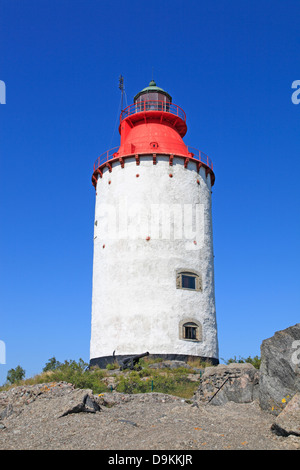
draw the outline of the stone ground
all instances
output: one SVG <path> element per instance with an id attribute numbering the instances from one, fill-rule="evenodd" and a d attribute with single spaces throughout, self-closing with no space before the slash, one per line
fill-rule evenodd
<path id="1" fill-rule="evenodd" d="M 71 385 L 56 384 L 52 386 L 39 386 L 38 391 L 32 386 L 21 392 L 15 388 L 13 392 L 0 392 L 0 449 L 69 450 L 183 450 L 296 450 L 300 448 L 300 437 L 293 436 L 283 437 L 275 435 L 270 429 L 274 421 L 274 416 L 261 410 L 257 401 L 245 404 L 239 404 L 231 402 L 218 406 L 201 404 L 197 406 L 180 398 L 158 393 L 127 395 L 113 392 L 94 397 L 100 405 L 100 411 L 93 413 L 81 412 L 62 415 L 68 403 L 65 396 L 74 405 L 76 399 L 82 391 L 75 391 Z"/>

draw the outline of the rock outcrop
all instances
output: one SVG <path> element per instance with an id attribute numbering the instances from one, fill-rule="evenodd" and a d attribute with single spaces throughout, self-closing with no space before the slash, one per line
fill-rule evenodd
<path id="1" fill-rule="evenodd" d="M 207 367 L 200 381 L 199 387 L 194 396 L 194 402 L 210 403 L 213 405 L 222 405 L 230 401 L 238 403 L 247 403 L 251 402 L 258 397 L 259 372 L 254 368 L 252 364 L 246 363 L 232 363 L 228 365 L 221 364 L 213 367 Z"/>
<path id="2" fill-rule="evenodd" d="M 298 324 L 277 332 L 270 338 L 263 341 L 261 347 L 261 362 L 260 373 L 259 396 L 260 405 L 262 409 L 277 415 L 283 410 L 283 403 L 300 391 L 300 322 Z"/>
<path id="3" fill-rule="evenodd" d="M 64 382 L 53 382 L 49 383 L 19 386 L 6 391 L 0 392 L 0 422 L 8 418 L 17 416 L 23 413 L 28 407 L 28 405 L 34 405 L 34 408 L 38 414 L 39 409 L 44 409 L 51 404 L 49 410 L 49 415 L 54 416 L 58 418 L 70 414 L 83 412 L 94 413 L 101 410 L 100 406 L 91 390 L 87 389 L 77 389 L 71 384 Z"/>
<path id="4" fill-rule="evenodd" d="M 271 427 L 271 430 L 276 434 L 282 436 L 288 436 L 292 435 L 300 437 L 300 393 L 296 393 L 283 410 L 277 417 L 274 423 Z"/>

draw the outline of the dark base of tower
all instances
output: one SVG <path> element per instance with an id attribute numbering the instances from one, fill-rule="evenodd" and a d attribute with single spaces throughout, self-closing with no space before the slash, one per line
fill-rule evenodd
<path id="1" fill-rule="evenodd" d="M 187 361 L 195 359 L 200 360 L 204 362 L 210 363 L 212 365 L 218 365 L 220 360 L 216 358 L 199 356 L 178 354 L 149 354 L 149 358 L 153 359 L 157 358 L 161 358 L 164 360 L 174 360 L 187 362 Z M 104 370 L 108 364 L 112 364 L 115 362 L 119 363 L 126 358 L 133 356 L 135 354 L 130 354 L 128 355 L 103 356 L 101 357 L 93 358 L 90 360 L 89 367 L 97 366 Z"/>

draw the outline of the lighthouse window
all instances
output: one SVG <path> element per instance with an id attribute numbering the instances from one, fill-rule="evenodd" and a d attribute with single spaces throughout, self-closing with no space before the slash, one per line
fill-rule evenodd
<path id="1" fill-rule="evenodd" d="M 198 291 L 202 291 L 202 280 L 200 274 L 192 271 L 177 271 L 176 276 L 176 288 L 181 289 L 194 290 Z"/>
<path id="2" fill-rule="evenodd" d="M 181 278 L 182 282 L 182 288 L 193 289 L 197 288 L 196 287 L 196 278 L 193 276 L 182 274 Z"/>
<path id="3" fill-rule="evenodd" d="M 183 340 L 194 341 L 201 341 L 202 339 L 202 327 L 200 323 L 196 320 L 192 318 L 187 318 L 179 323 L 179 338 Z"/>
<path id="4" fill-rule="evenodd" d="M 196 340 L 197 338 L 197 325 L 193 323 L 192 324 L 188 324 L 184 325 L 184 335 L 185 339 L 189 339 Z"/>

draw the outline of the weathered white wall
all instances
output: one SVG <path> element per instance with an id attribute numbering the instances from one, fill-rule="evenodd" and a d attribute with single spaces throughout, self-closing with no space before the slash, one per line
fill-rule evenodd
<path id="1" fill-rule="evenodd" d="M 215 306 L 210 177 L 206 178 L 204 169 L 197 173 L 195 164 L 191 163 L 184 169 L 184 159 L 175 158 L 171 168 L 167 157 L 157 157 L 157 164 L 153 165 L 152 156 L 140 158 L 140 166 L 136 165 L 135 159 L 126 159 L 124 169 L 116 162 L 111 173 L 105 168 L 102 179 L 99 176 L 96 193 L 94 255 L 91 341 L 90 358 L 94 358 L 111 355 L 115 349 L 116 355 L 138 354 L 148 351 L 152 354 L 180 354 L 195 355 L 218 358 L 218 347 Z M 181 238 L 174 240 L 174 234 L 171 229 L 171 236 L 164 239 L 155 235 L 147 225 L 150 220 L 151 208 L 155 215 L 155 204 L 166 204 L 166 208 L 184 208 L 198 205 L 201 214 L 198 235 L 188 240 Z M 203 292 L 176 289 L 176 270 L 181 268 L 198 271 L 202 274 Z M 197 342 L 179 339 L 179 324 L 181 320 L 193 317 L 202 324 L 203 341 Z M 121 224 L 127 209 L 129 224 L 124 223 L 123 228 L 128 229 L 129 233 L 124 232 L 123 240 L 116 234 L 114 240 L 108 229 L 108 210 L 114 207 Z M 137 203 L 143 208 L 141 219 L 135 215 L 133 209 Z M 139 237 L 130 231 L 138 226 L 144 227 Z M 182 228 L 187 229 L 187 219 Z M 149 241 L 145 240 L 147 236 L 151 237 Z M 193 243 L 197 238 L 197 246 Z"/>

